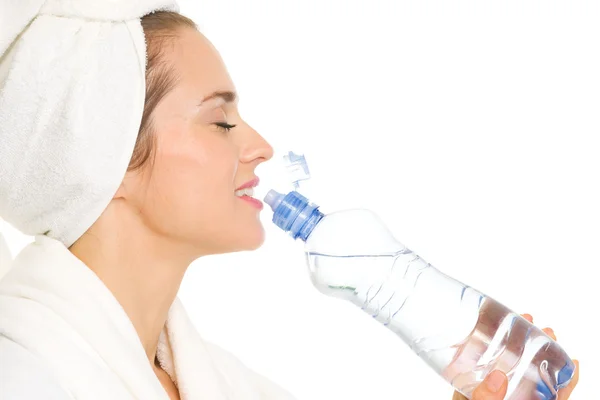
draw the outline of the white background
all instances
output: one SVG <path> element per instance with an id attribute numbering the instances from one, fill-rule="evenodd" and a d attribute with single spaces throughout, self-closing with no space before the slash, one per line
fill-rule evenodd
<path id="1" fill-rule="evenodd" d="M 257 170 L 263 181 L 261 195 L 271 186 L 288 191 L 281 173 L 281 156 L 291 149 L 305 153 L 314 178 L 300 189 L 326 211 L 358 207 L 371 208 L 386 221 L 398 240 L 446 273 L 494 297 L 516 311 L 532 313 L 537 325 L 553 327 L 561 344 L 572 357 L 582 360 L 581 380 L 571 400 L 597 399 L 596 381 L 600 372 L 597 323 L 600 287 L 600 206 L 598 145 L 600 98 L 600 1 L 576 1 L 386 1 L 180 0 L 182 13 L 194 19 L 223 56 L 239 92 L 241 115 L 275 146 L 276 159 Z M 310 285 L 300 242 L 294 242 L 270 223 L 271 211 L 264 209 L 267 243 L 257 252 L 210 257 L 196 261 L 186 275 L 180 294 L 201 335 L 236 354 L 244 363 L 287 388 L 301 400 L 336 399 L 450 399 L 452 390 L 414 355 L 402 341 L 353 306 L 320 294 Z M 30 240 L 3 224 L 13 255 Z"/>

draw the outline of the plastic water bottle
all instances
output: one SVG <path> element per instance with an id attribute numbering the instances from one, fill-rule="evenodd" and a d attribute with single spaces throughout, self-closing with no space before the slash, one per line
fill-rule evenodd
<path id="1" fill-rule="evenodd" d="M 264 199 L 274 212 L 273 222 L 296 239 L 304 241 L 311 280 L 318 290 L 327 295 L 350 301 L 394 332 L 434 370 L 457 390 L 470 399 L 474 390 L 492 370 L 499 369 L 508 375 L 509 383 L 506 400 L 556 400 L 558 390 L 567 385 L 573 376 L 575 365 L 562 348 L 540 329 L 492 298 L 444 274 L 396 240 L 380 219 L 372 212 L 362 209 L 323 214 L 318 207 L 295 190 L 285 195 L 271 190 Z"/>

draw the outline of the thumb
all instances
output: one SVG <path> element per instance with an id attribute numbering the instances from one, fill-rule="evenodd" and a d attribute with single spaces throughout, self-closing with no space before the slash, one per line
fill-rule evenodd
<path id="1" fill-rule="evenodd" d="M 506 394 L 508 385 L 508 380 L 505 374 L 499 370 L 495 370 L 490 373 L 478 387 L 473 391 L 472 400 L 503 400 Z"/>

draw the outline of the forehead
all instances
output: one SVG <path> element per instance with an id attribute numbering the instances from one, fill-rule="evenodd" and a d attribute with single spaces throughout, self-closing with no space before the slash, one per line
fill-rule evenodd
<path id="1" fill-rule="evenodd" d="M 178 76 L 180 84 L 187 86 L 194 90 L 199 95 L 211 93 L 215 91 L 235 90 L 234 86 L 224 63 L 220 55 L 217 50 L 212 44 L 203 34 L 196 30 L 191 28 L 183 28 L 173 46 L 173 51 L 170 55 L 172 65 Z"/>

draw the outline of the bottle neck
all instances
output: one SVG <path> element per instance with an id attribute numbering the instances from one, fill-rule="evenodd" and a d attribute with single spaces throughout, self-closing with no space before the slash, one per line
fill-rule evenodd
<path id="1" fill-rule="evenodd" d="M 299 218 L 295 221 L 290 231 L 295 239 L 299 238 L 300 239 L 305 242 L 311 234 L 317 225 L 325 215 L 315 207 L 306 219 Z"/>

